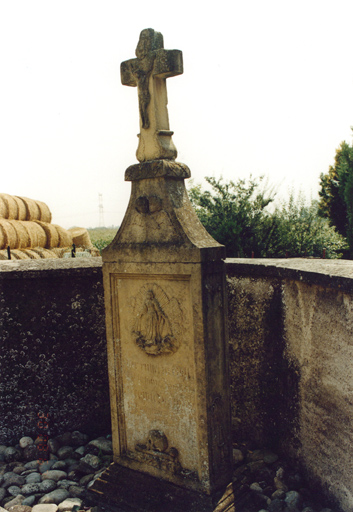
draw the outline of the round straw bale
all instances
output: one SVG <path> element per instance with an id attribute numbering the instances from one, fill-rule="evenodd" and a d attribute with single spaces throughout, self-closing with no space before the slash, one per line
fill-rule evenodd
<path id="1" fill-rule="evenodd" d="M 5 248 L 10 245 L 10 249 L 14 249 L 18 248 L 19 243 L 16 230 L 13 226 L 9 221 L 4 219 L 0 219 L 0 224 L 2 228 L 5 235 Z"/>
<path id="2" fill-rule="evenodd" d="M 0 194 L 0 217 L 3 218 L 7 218 L 8 212 L 8 208 L 7 204 L 8 204 L 4 196 L 7 194 Z"/>
<path id="3" fill-rule="evenodd" d="M 62 248 L 56 247 L 58 248 L 54 248 L 50 249 L 50 252 L 52 252 L 57 255 L 58 258 L 62 258 L 64 254 L 67 249 L 68 248 Z"/>
<path id="4" fill-rule="evenodd" d="M 17 203 L 14 198 L 14 197 L 8 194 L 1 194 L 2 198 L 6 205 L 7 209 L 6 218 L 9 219 L 17 219 L 18 217 L 18 208 Z"/>
<path id="5" fill-rule="evenodd" d="M 58 259 L 58 255 L 56 254 L 51 250 L 44 248 L 39 247 L 37 248 L 32 249 L 32 252 L 36 252 L 42 259 Z"/>
<path id="6" fill-rule="evenodd" d="M 8 260 L 8 257 L 7 250 L 0 250 L 0 260 Z"/>
<path id="7" fill-rule="evenodd" d="M 72 237 L 73 243 L 78 247 L 92 248 L 93 246 L 92 242 L 91 242 L 89 234 L 86 228 L 74 227 L 68 230 L 70 233 Z"/>
<path id="8" fill-rule="evenodd" d="M 40 220 L 41 213 L 37 204 L 35 200 L 28 198 L 25 197 L 21 197 L 21 198 L 25 205 L 26 209 L 26 219 L 27 221 Z"/>
<path id="9" fill-rule="evenodd" d="M 46 222 L 36 221 L 36 223 L 40 225 L 43 229 L 45 232 L 47 240 L 46 246 L 44 246 L 48 249 L 59 246 L 59 240 L 60 240 L 58 231 L 55 226 Z"/>
<path id="10" fill-rule="evenodd" d="M 21 241 L 20 248 L 26 248 L 31 247 L 31 239 L 29 231 L 29 221 L 18 221 L 18 225 L 19 224 L 22 226 L 21 233 Z"/>
<path id="11" fill-rule="evenodd" d="M 29 259 L 41 259 L 40 253 L 39 255 L 38 252 L 32 249 L 24 249 L 20 251 L 24 253 L 25 253 Z"/>
<path id="12" fill-rule="evenodd" d="M 5 230 L 0 221 L 0 249 L 6 249 L 7 247 L 6 243 L 7 241 L 6 231 Z"/>
<path id="13" fill-rule="evenodd" d="M 68 247 L 72 245 L 72 237 L 69 231 L 55 224 L 51 224 L 56 228 L 59 235 L 59 242 L 58 247 Z"/>
<path id="14" fill-rule="evenodd" d="M 37 247 L 45 247 L 47 242 L 46 234 L 43 228 L 36 222 L 27 221 L 26 224 L 27 229 L 30 236 L 31 242 L 30 248 Z"/>
<path id="15" fill-rule="evenodd" d="M 18 214 L 17 219 L 20 220 L 26 220 L 27 215 L 27 211 L 26 206 L 22 198 L 18 196 L 13 196 L 13 198 L 17 204 L 18 210 Z"/>
<path id="16" fill-rule="evenodd" d="M 36 200 L 36 203 L 40 212 L 40 219 L 37 219 L 43 222 L 50 223 L 52 219 L 52 216 L 49 208 L 44 202 Z"/>
<path id="17" fill-rule="evenodd" d="M 22 225 L 24 221 L 12 220 L 8 220 L 8 222 L 12 225 L 16 232 L 17 236 L 17 247 L 15 248 L 25 248 L 29 247 L 29 238 L 27 229 Z"/>
<path id="18" fill-rule="evenodd" d="M 28 255 L 26 250 L 25 250 L 13 249 L 15 250 L 11 250 L 11 259 L 22 260 L 26 259 L 30 259 L 30 256 Z"/>

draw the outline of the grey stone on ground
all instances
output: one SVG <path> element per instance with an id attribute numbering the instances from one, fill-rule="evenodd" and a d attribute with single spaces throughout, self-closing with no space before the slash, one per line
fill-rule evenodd
<path id="1" fill-rule="evenodd" d="M 24 460 L 31 461 L 36 457 L 38 452 L 37 447 L 33 444 L 24 448 L 23 453 Z"/>
<path id="2" fill-rule="evenodd" d="M 22 449 L 26 448 L 26 447 L 34 444 L 34 442 L 32 438 L 28 436 L 27 436 L 20 438 L 19 444 Z"/>
<path id="3" fill-rule="evenodd" d="M 78 454 L 81 457 L 85 456 L 84 455 L 85 450 L 85 446 L 81 446 L 77 448 L 74 453 Z"/>
<path id="4" fill-rule="evenodd" d="M 98 454 L 100 450 L 103 454 L 112 454 L 113 452 L 112 441 L 106 439 L 102 437 L 100 437 L 88 443 L 88 447 L 95 446 L 98 450 L 99 451 L 95 454 Z"/>
<path id="5" fill-rule="evenodd" d="M 14 466 L 13 471 L 16 475 L 17 474 L 21 475 L 23 471 L 25 471 L 26 470 L 24 466 L 25 465 L 20 465 L 15 467 Z"/>
<path id="6" fill-rule="evenodd" d="M 32 508 L 32 512 L 56 512 L 58 508 L 59 507 L 55 504 L 37 504 Z"/>
<path id="7" fill-rule="evenodd" d="M 22 455 L 21 451 L 13 447 L 8 447 L 4 452 L 4 458 L 5 462 L 9 462 L 18 461 L 21 459 Z"/>
<path id="8" fill-rule="evenodd" d="M 69 489 L 69 487 L 77 484 L 78 483 L 73 480 L 71 480 L 63 479 L 57 483 L 57 487 L 60 488 L 67 489 L 65 490 Z"/>
<path id="9" fill-rule="evenodd" d="M 285 502 L 288 509 L 288 512 L 291 511 L 296 512 L 299 508 L 300 510 L 302 502 L 302 498 L 300 495 L 297 491 L 290 491 L 286 493 Z"/>
<path id="10" fill-rule="evenodd" d="M 6 503 L 4 506 L 5 509 L 8 510 L 13 506 L 22 504 L 23 499 L 25 498 L 23 495 L 19 494 L 14 498 Z"/>
<path id="11" fill-rule="evenodd" d="M 56 453 L 60 447 L 60 443 L 59 442 L 57 439 L 53 438 L 54 439 L 49 439 L 48 442 L 49 449 L 52 454 L 56 454 Z"/>
<path id="12" fill-rule="evenodd" d="M 42 480 L 48 479 L 53 480 L 57 482 L 57 481 L 65 479 L 67 477 L 67 473 L 63 471 L 59 470 L 48 470 L 42 474 Z"/>
<path id="13" fill-rule="evenodd" d="M 9 494 L 13 496 L 16 496 L 20 494 L 21 494 L 21 488 L 15 485 L 12 485 L 7 488 L 8 495 Z"/>
<path id="14" fill-rule="evenodd" d="M 26 483 L 29 484 L 37 483 L 41 482 L 41 476 L 40 474 L 36 472 L 32 472 L 26 476 Z"/>
<path id="15" fill-rule="evenodd" d="M 80 464 L 82 462 L 88 465 L 91 469 L 96 470 L 99 468 L 101 463 L 99 457 L 95 455 L 92 454 L 88 454 L 80 460 Z"/>
<path id="16" fill-rule="evenodd" d="M 28 469 L 32 469 L 37 470 L 39 468 L 39 464 L 38 460 L 34 460 L 27 462 L 24 466 Z"/>
<path id="17" fill-rule="evenodd" d="M 65 470 L 67 465 L 65 461 L 61 460 L 57 460 L 53 465 L 51 469 L 54 470 Z"/>
<path id="18" fill-rule="evenodd" d="M 56 489 L 57 487 L 57 482 L 53 481 L 55 480 L 46 479 L 39 483 L 39 491 L 41 492 L 48 493 Z"/>
<path id="19" fill-rule="evenodd" d="M 89 438 L 88 435 L 85 434 L 78 431 L 74 431 L 71 436 L 72 446 L 76 446 L 75 447 L 79 446 L 84 445 L 88 442 Z"/>
<path id="20" fill-rule="evenodd" d="M 28 483 L 24 485 L 23 485 L 21 489 L 21 493 L 25 495 L 31 495 L 40 492 L 40 484 L 38 483 Z"/>
<path id="21" fill-rule="evenodd" d="M 26 497 L 22 502 L 22 505 L 24 505 L 32 507 L 33 503 L 34 504 L 36 497 L 34 495 Z"/>
<path id="22" fill-rule="evenodd" d="M 16 505 L 12 507 L 11 508 L 11 512 L 31 512 L 31 507 L 29 506 L 23 505 L 23 503 L 20 505 Z"/>
<path id="23" fill-rule="evenodd" d="M 5 490 L 2 486 L 0 489 L 0 502 L 2 501 L 6 494 L 6 488 Z"/>
<path id="24" fill-rule="evenodd" d="M 80 486 L 74 485 L 73 485 L 69 487 L 69 492 L 72 497 L 76 497 L 78 498 L 83 496 L 85 492 L 85 488 Z"/>
<path id="25" fill-rule="evenodd" d="M 5 451 L 7 448 L 8 447 L 4 445 L 0 445 L 0 460 L 1 462 L 4 461 L 4 457 Z"/>
<path id="26" fill-rule="evenodd" d="M 272 499 L 276 499 L 276 498 L 280 499 L 284 499 L 286 495 L 286 493 L 284 491 L 280 490 L 276 490 L 271 496 Z"/>
<path id="27" fill-rule="evenodd" d="M 57 459 L 51 459 L 49 460 L 44 462 L 39 465 L 39 470 L 42 474 L 51 469 L 51 467 L 55 464 L 56 460 Z"/>
<path id="28" fill-rule="evenodd" d="M 57 489 L 45 495 L 39 500 L 40 505 L 41 504 L 45 504 L 52 503 L 58 504 L 65 500 L 70 496 L 69 492 L 65 489 Z"/>
<path id="29" fill-rule="evenodd" d="M 73 447 L 71 446 L 63 446 L 59 448 L 56 454 L 61 461 L 70 457 L 74 451 Z"/>
<path id="30" fill-rule="evenodd" d="M 86 486 L 94 477 L 94 473 L 93 473 L 86 475 L 81 478 L 79 482 L 81 486 Z"/>
<path id="31" fill-rule="evenodd" d="M 58 511 L 61 512 L 71 511 L 74 506 L 82 507 L 81 506 L 83 501 L 78 498 L 68 498 L 62 502 L 58 505 Z"/>
<path id="32" fill-rule="evenodd" d="M 15 474 L 16 473 L 10 472 L 12 473 L 6 473 L 4 476 L 4 481 L 2 485 L 5 489 L 6 489 L 11 486 L 20 486 L 25 484 L 25 479 L 23 476 Z"/>

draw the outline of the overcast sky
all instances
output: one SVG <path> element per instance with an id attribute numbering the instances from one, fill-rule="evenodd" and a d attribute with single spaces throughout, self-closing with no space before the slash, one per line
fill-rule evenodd
<path id="1" fill-rule="evenodd" d="M 129 197 L 131 183 L 124 183 L 124 170 L 137 161 L 138 105 L 136 88 L 121 86 L 120 62 L 133 57 L 141 29 L 152 27 L 163 34 L 165 48 L 183 50 L 184 74 L 167 80 L 170 125 L 180 161 L 189 165 L 195 182 L 202 182 L 205 175 L 231 179 L 266 174 L 282 195 L 292 187 L 316 198 L 320 175 L 333 163 L 335 151 L 342 140 L 352 143 L 350 127 L 353 123 L 353 55 L 352 34 L 353 0 L 278 0 L 159 1 L 81 0 L 0 0 L 0 136 L 1 192 L 42 200 L 50 206 L 54 222 L 66 227 L 77 226 L 94 227 L 99 225 L 98 195 L 102 193 L 105 225 L 120 225 Z"/>

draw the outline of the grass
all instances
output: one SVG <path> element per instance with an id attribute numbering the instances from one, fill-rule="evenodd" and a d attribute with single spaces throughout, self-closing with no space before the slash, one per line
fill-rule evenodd
<path id="1" fill-rule="evenodd" d="M 101 252 L 113 239 L 118 231 L 119 227 L 108 227 L 110 228 L 102 227 L 98 227 L 96 228 L 88 228 L 88 232 L 93 245 Z"/>

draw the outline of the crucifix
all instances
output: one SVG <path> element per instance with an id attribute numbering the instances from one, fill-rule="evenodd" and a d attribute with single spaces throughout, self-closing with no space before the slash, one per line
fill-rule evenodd
<path id="1" fill-rule="evenodd" d="M 141 32 L 138 44 L 135 52 L 136 58 L 121 62 L 121 80 L 123 85 L 138 87 L 138 94 L 140 121 L 139 143 L 136 155 L 139 162 L 162 159 L 175 160 L 177 151 L 172 139 L 173 131 L 170 132 L 167 105 L 167 99 L 166 78 L 179 75 L 183 73 L 182 51 L 178 50 L 164 50 L 163 38 L 162 34 L 151 29 L 146 29 Z"/>

